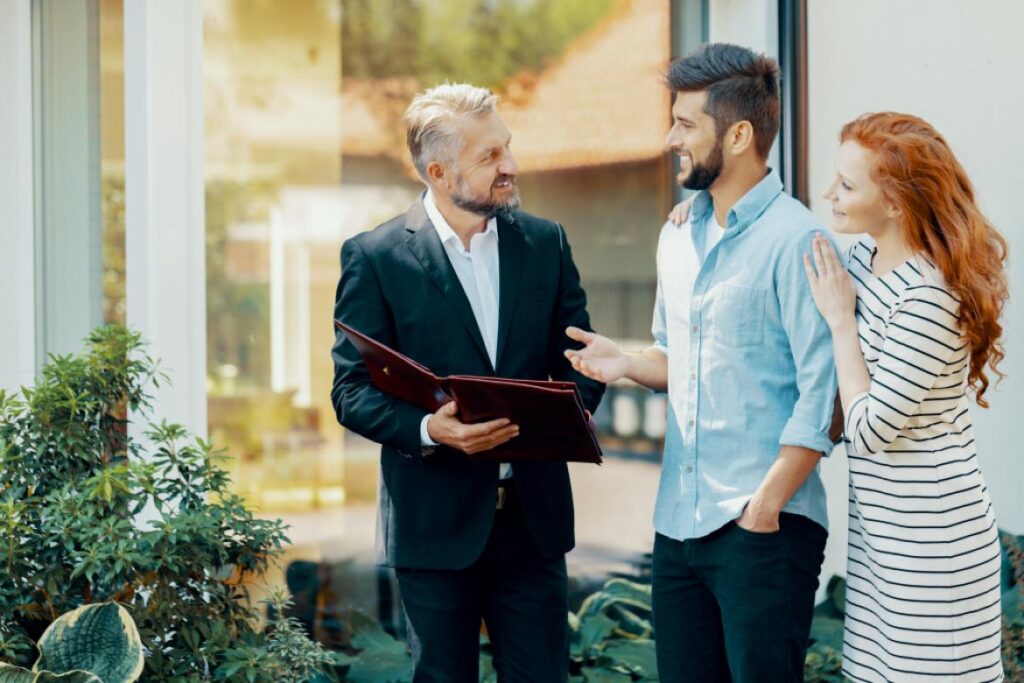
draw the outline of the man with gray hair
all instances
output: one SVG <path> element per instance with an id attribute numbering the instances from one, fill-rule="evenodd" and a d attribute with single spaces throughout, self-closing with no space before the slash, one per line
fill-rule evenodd
<path id="1" fill-rule="evenodd" d="M 535 461 L 503 464 L 474 457 L 517 436 L 519 427 L 503 418 L 480 424 L 462 423 L 456 403 L 449 403 L 433 414 L 376 390 L 357 349 L 338 331 L 332 351 L 335 369 L 332 397 L 340 424 L 381 444 L 378 541 L 380 563 L 395 568 L 409 627 L 416 681 L 477 681 L 481 619 L 485 622 L 494 651 L 494 665 L 502 681 L 566 681 L 568 673 L 567 586 L 565 555 L 574 545 L 572 496 L 565 462 Z M 510 149 L 511 136 L 496 110 L 497 98 L 486 89 L 447 83 L 416 96 L 406 113 L 408 145 L 414 165 L 428 188 L 406 213 L 345 242 L 341 255 L 342 272 L 335 304 L 335 318 L 414 359 L 439 375 L 462 374 L 576 382 L 587 409 L 595 410 L 605 386 L 574 372 L 563 351 L 576 345 L 562 333 L 568 325 L 591 330 L 585 297 L 563 227 L 519 210 L 518 167 Z"/>

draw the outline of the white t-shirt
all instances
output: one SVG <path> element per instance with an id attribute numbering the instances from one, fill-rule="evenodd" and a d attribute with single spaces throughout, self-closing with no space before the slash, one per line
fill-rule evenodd
<path id="1" fill-rule="evenodd" d="M 713 211 L 707 222 L 706 231 L 706 249 L 705 254 L 709 253 L 712 249 L 721 239 L 725 230 L 719 225 Z"/>

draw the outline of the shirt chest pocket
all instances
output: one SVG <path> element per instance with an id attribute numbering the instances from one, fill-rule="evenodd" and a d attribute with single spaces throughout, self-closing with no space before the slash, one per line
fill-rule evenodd
<path id="1" fill-rule="evenodd" d="M 726 346 L 739 348 L 761 344 L 764 337 L 766 291 L 762 289 L 723 284 L 715 289 L 711 302 L 709 313 L 710 331 L 716 341 Z"/>

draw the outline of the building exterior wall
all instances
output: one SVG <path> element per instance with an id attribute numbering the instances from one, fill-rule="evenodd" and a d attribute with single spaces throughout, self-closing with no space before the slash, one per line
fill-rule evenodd
<path id="1" fill-rule="evenodd" d="M 1015 431 L 1024 397 L 1024 313 L 1018 300 L 1024 293 L 1024 235 L 1016 215 L 1020 181 L 1019 161 L 1024 154 L 1024 135 L 1020 122 L 1024 93 L 1020 86 L 1024 49 L 1017 31 L 1024 20 L 1024 4 L 1009 2 L 964 3 L 957 0 L 902 0 L 897 11 L 886 0 L 864 0 L 856 3 L 808 2 L 810 194 L 814 211 L 824 223 L 829 215 L 828 203 L 819 197 L 833 177 L 838 132 L 845 122 L 867 111 L 892 110 L 916 114 L 931 122 L 946 136 L 975 184 L 982 209 L 1008 240 L 1011 258 L 1009 269 L 1011 300 L 1003 319 L 1008 353 L 1002 368 L 1009 376 L 988 395 L 992 408 L 972 410 L 980 461 L 993 501 L 999 526 L 1019 534 L 1024 532 L 1024 508 L 1018 491 L 1024 479 L 1024 450 Z M 839 450 L 823 467 L 830 500 L 831 533 L 823 577 L 845 572 L 847 501 L 847 461 Z"/>

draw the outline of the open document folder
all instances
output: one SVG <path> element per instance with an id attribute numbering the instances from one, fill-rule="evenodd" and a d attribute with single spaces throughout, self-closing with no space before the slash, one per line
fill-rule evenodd
<path id="1" fill-rule="evenodd" d="M 526 380 L 462 375 L 439 378 L 424 366 L 336 320 L 335 325 L 344 332 L 362 356 L 374 384 L 380 391 L 434 413 L 443 405 L 453 400 L 458 404 L 459 419 L 466 423 L 477 423 L 505 417 L 520 427 L 519 436 L 491 450 L 477 454 L 475 458 L 503 462 L 533 460 L 601 463 L 602 454 L 576 385 L 571 382 Z"/>

